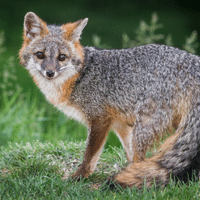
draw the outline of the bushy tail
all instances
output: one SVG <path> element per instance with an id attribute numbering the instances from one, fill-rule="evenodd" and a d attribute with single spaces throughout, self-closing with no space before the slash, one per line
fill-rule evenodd
<path id="1" fill-rule="evenodd" d="M 200 99 L 190 111 L 188 115 L 183 128 L 177 129 L 176 133 L 167 139 L 161 147 L 160 151 L 154 156 L 150 158 L 138 163 L 134 163 L 130 164 L 127 168 L 115 177 L 115 180 L 123 187 L 131 187 L 135 186 L 141 189 L 144 183 L 147 187 L 147 188 L 151 187 L 153 183 L 163 186 L 167 185 L 171 177 L 182 181 L 187 181 L 195 172 L 197 176 L 200 174 Z"/>

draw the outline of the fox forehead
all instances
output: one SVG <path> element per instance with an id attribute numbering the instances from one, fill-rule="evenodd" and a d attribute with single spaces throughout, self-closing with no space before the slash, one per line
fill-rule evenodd
<path id="1" fill-rule="evenodd" d="M 48 33 L 42 37 L 40 37 L 33 41 L 34 45 L 33 44 L 34 50 L 33 48 L 34 53 L 38 51 L 44 51 L 48 54 L 49 53 L 55 52 L 53 53 L 68 53 L 69 50 L 71 46 L 70 41 L 63 40 L 63 35 L 64 33 L 60 26 L 50 25 L 48 25 L 49 32 Z"/>
<path id="2" fill-rule="evenodd" d="M 62 31 L 61 26 L 57 25 L 47 25 L 48 30 L 49 28 L 49 33 L 50 35 L 61 36 L 63 33 L 63 29 Z"/>

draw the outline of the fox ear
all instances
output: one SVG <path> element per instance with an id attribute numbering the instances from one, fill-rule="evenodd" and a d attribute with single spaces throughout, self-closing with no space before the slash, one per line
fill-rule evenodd
<path id="1" fill-rule="evenodd" d="M 87 24 L 88 20 L 88 18 L 87 18 L 80 20 L 76 22 L 76 26 L 72 33 L 72 39 L 76 41 L 79 40 L 83 30 Z"/>
<path id="2" fill-rule="evenodd" d="M 48 30 L 46 23 L 39 18 L 36 14 L 32 12 L 28 12 L 25 16 L 24 21 L 24 34 L 28 39 L 32 39 L 36 37 L 37 36 L 41 35 L 41 36 L 45 34 L 48 34 L 49 31 Z"/>
<path id="3" fill-rule="evenodd" d="M 75 42 L 79 40 L 81 35 L 84 28 L 87 24 L 88 20 L 88 18 L 83 19 L 76 21 L 78 22 L 72 23 L 68 23 L 62 26 L 61 29 L 64 30 L 66 39 L 67 39 L 71 40 Z"/>

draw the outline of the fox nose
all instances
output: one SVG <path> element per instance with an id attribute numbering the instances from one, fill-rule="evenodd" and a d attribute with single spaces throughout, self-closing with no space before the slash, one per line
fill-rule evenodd
<path id="1" fill-rule="evenodd" d="M 55 72 L 52 70 L 47 70 L 46 73 L 47 76 L 51 78 L 52 77 L 54 76 Z"/>

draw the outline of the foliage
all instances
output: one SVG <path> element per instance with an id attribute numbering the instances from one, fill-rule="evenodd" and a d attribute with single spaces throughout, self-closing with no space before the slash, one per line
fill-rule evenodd
<path id="1" fill-rule="evenodd" d="M 124 33 L 122 36 L 122 44 L 123 48 L 134 47 L 141 45 L 149 44 L 158 42 L 164 39 L 164 34 L 157 34 L 156 31 L 162 28 L 163 28 L 163 24 L 159 23 L 158 22 L 158 17 L 156 13 L 153 13 L 151 19 L 150 25 L 147 24 L 144 20 L 140 21 L 140 24 L 138 28 L 136 29 L 135 34 L 136 34 L 135 38 L 136 39 L 131 41 L 127 34 Z"/>
<path id="2" fill-rule="evenodd" d="M 16 71 L 16 67 L 14 63 L 14 56 L 10 56 L 6 61 L 6 64 L 4 64 L 3 69 L 0 74 L 0 78 L 1 80 L 0 84 L 1 100 L 0 105 L 7 107 L 6 110 L 9 111 L 9 109 L 12 103 L 15 102 L 15 101 L 19 95 L 21 93 L 22 89 L 19 85 L 17 81 Z M 7 50 L 5 49 L 7 48 L 3 47 L 3 46 L 5 38 L 4 37 L 4 32 L 0 32 L 0 55 L 2 58 L 2 53 Z M 10 97 L 10 103 L 7 103 L 9 99 Z"/>
<path id="3" fill-rule="evenodd" d="M 124 33 L 122 36 L 122 46 L 123 48 L 134 47 L 141 45 L 144 45 L 154 43 L 162 43 L 170 46 L 174 46 L 174 43 L 171 35 L 169 34 L 166 36 L 163 34 L 156 33 L 161 30 L 164 26 L 162 23 L 158 23 L 159 18 L 158 17 L 157 13 L 153 13 L 151 19 L 149 26 L 144 20 L 140 21 L 139 27 L 136 29 L 135 34 L 135 39 L 133 40 L 130 39 L 127 34 Z M 185 43 L 183 44 L 183 48 L 187 51 L 191 53 L 195 54 L 199 45 L 197 41 L 197 32 L 195 31 L 194 30 L 188 38 L 187 36 Z"/>
<path id="4" fill-rule="evenodd" d="M 106 44 L 101 44 L 101 39 L 98 35 L 94 34 L 92 37 L 92 41 L 94 45 L 95 46 L 99 48 L 111 48 Z"/>
<path id="5" fill-rule="evenodd" d="M 159 19 L 157 13 L 153 13 L 151 17 L 151 19 L 150 24 L 149 24 L 143 20 L 141 20 L 138 28 L 134 31 L 135 35 L 134 39 L 132 41 L 129 36 L 125 33 L 122 36 L 122 48 L 132 48 L 137 46 L 155 43 L 159 43 L 168 45 L 169 46 L 174 46 L 174 42 L 171 35 L 169 33 L 166 37 L 165 35 L 161 33 L 156 33 L 159 32 L 164 28 L 164 24 L 160 23 L 158 23 Z M 186 37 L 186 39 L 183 45 L 182 44 L 183 49 L 184 49 L 190 53 L 196 54 L 199 44 L 197 41 L 197 32 L 193 31 L 190 36 Z M 98 35 L 93 35 L 93 42 L 94 46 L 101 48 L 110 48 L 109 46 L 105 44 L 101 44 L 101 39 Z"/>
<path id="6" fill-rule="evenodd" d="M 185 44 L 183 44 L 183 48 L 187 51 L 194 54 L 197 52 L 197 48 L 199 47 L 199 43 L 197 41 L 197 32 L 195 31 L 193 31 L 190 36 L 186 38 Z"/>
<path id="7" fill-rule="evenodd" d="M 5 38 L 4 37 L 4 33 L 2 30 L 0 33 L 0 55 L 7 49 L 4 47 L 3 46 Z"/>

